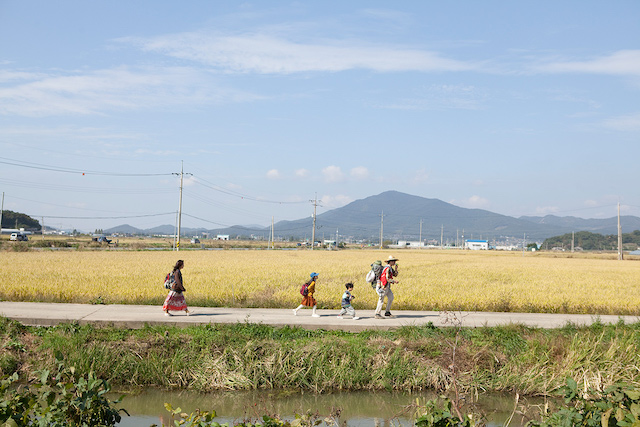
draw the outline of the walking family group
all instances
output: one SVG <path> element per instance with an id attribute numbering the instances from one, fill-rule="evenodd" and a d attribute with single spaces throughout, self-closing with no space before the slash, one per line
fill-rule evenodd
<path id="1" fill-rule="evenodd" d="M 378 294 L 378 300 L 375 312 L 375 319 L 381 319 L 393 317 L 390 311 L 394 296 L 391 288 L 392 284 L 397 283 L 398 269 L 397 258 L 390 256 L 385 261 L 386 265 L 382 267 L 382 262 L 378 260 L 371 265 L 371 270 L 367 275 L 367 280 Z M 190 315 L 184 295 L 185 289 L 181 271 L 184 266 L 184 260 L 178 260 L 172 270 L 165 279 L 165 287 L 169 291 L 162 308 L 166 315 L 170 316 L 172 311 L 185 311 L 186 315 Z M 300 305 L 293 310 L 293 315 L 298 315 L 298 311 L 306 306 L 312 308 L 312 317 L 320 317 L 317 313 L 317 302 L 314 297 L 319 276 L 317 272 L 312 272 L 308 281 L 303 284 L 300 290 L 302 297 Z M 352 295 L 354 284 L 350 282 L 345 284 L 345 290 L 341 298 L 341 308 L 338 318 L 342 320 L 346 314 L 354 320 L 358 320 L 352 302 L 356 296 Z M 386 307 L 383 317 L 382 310 L 386 298 Z"/>

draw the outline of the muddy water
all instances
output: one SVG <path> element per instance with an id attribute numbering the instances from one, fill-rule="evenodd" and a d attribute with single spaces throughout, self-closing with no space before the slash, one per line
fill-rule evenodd
<path id="1" fill-rule="evenodd" d="M 296 392 L 273 391 L 227 392 L 203 394 L 184 391 L 178 392 L 171 392 L 156 390 L 149 390 L 141 394 L 125 396 L 122 404 L 130 413 L 131 417 L 124 416 L 119 426 L 124 427 L 159 425 L 168 425 L 172 422 L 164 406 L 165 402 L 171 403 L 174 408 L 180 407 L 184 412 L 190 413 L 197 408 L 208 411 L 215 410 L 217 414 L 216 420 L 221 423 L 233 423 L 248 419 L 261 422 L 261 416 L 265 414 L 275 415 L 292 420 L 296 414 L 303 414 L 310 410 L 317 411 L 322 417 L 333 416 L 342 426 L 345 421 L 347 426 L 411 426 L 416 416 L 416 406 L 437 396 L 433 393 L 345 392 L 320 395 Z M 515 405 L 515 397 L 510 395 L 494 394 L 490 395 L 479 395 L 475 405 L 486 414 L 490 426 L 502 426 L 511 415 Z M 521 416 L 515 415 L 510 426 L 517 427 L 525 424 Z M 524 402 L 528 406 L 543 403 L 539 400 L 526 402 L 520 401 L 521 406 Z"/>

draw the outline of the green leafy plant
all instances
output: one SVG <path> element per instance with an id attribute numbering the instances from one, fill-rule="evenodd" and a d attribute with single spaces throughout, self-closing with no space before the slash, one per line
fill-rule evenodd
<path id="1" fill-rule="evenodd" d="M 245 421 L 232 425 L 235 427 L 310 427 L 317 426 L 324 422 L 327 425 L 338 425 L 333 417 L 328 417 L 322 420 L 317 414 L 309 413 L 302 415 L 296 415 L 293 421 L 282 420 L 277 416 L 264 415 L 261 422 Z M 171 415 L 171 420 L 173 423 L 168 425 L 191 427 L 230 427 L 230 423 L 221 424 L 215 420 L 216 412 L 214 411 L 209 412 L 198 409 L 194 412 L 188 414 L 182 411 L 180 407 L 174 409 L 171 404 L 165 402 L 164 406 Z M 150 427 L 159 427 L 155 424 Z"/>
<path id="2" fill-rule="evenodd" d="M 527 425 L 531 427 L 586 426 L 601 427 L 640 427 L 640 389 L 625 384 L 617 383 L 607 387 L 600 391 L 587 391 L 581 393 L 575 380 L 568 378 L 564 386 L 558 390 L 568 407 L 562 408 L 546 417 L 541 421 L 530 421 Z"/>
<path id="3" fill-rule="evenodd" d="M 454 402 L 450 399 L 445 397 L 441 397 L 442 403 L 435 399 L 427 401 L 423 409 L 424 414 L 415 419 L 415 425 L 418 427 L 467 427 L 482 426 L 486 424 L 483 422 L 484 417 L 472 414 L 467 414 L 461 415 L 459 411 L 455 409 Z"/>
<path id="4" fill-rule="evenodd" d="M 20 386 L 18 374 L 14 374 L 0 381 L 0 422 L 2 427 L 41 426 L 58 427 L 113 426 L 121 421 L 121 412 L 128 414 L 125 409 L 116 409 L 122 398 L 112 401 L 105 395 L 111 391 L 109 384 L 91 372 L 85 376 L 78 375 L 73 367 L 67 369 L 63 363 L 61 354 L 57 354 L 58 368 L 55 374 L 47 370 L 41 371 L 37 383 Z"/>

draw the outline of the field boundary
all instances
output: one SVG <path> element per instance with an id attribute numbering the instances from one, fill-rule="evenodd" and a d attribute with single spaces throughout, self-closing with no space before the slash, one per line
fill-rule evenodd
<path id="1" fill-rule="evenodd" d="M 622 321 L 626 324 L 638 323 L 640 317 L 635 316 L 572 314 L 523 313 L 410 311 L 406 310 L 393 310 L 394 318 L 375 320 L 373 310 L 357 310 L 358 320 L 336 318 L 339 310 L 318 310 L 319 318 L 311 318 L 311 310 L 300 310 L 296 317 L 290 309 L 234 308 L 216 307 L 190 307 L 191 315 L 187 316 L 182 311 L 171 316 L 165 316 L 160 307 L 151 305 L 91 304 L 76 304 L 0 301 L 0 315 L 33 326 L 49 326 L 71 322 L 138 329 L 148 325 L 161 325 L 184 326 L 223 323 L 258 323 L 278 327 L 299 327 L 310 330 L 323 329 L 356 332 L 367 330 L 387 330 L 407 326 L 422 326 L 430 323 L 437 327 L 457 326 L 470 327 L 497 326 L 515 324 L 548 329 L 559 328 L 569 324 L 585 326 L 598 322 L 612 324 Z M 451 321 L 454 316 L 456 323 Z"/>

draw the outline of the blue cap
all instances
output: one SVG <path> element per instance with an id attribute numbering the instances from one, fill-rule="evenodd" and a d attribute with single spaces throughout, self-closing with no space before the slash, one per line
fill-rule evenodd
<path id="1" fill-rule="evenodd" d="M 312 272 L 310 275 L 311 278 L 316 277 L 319 275 L 315 272 Z"/>

